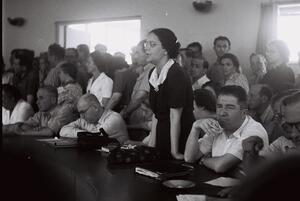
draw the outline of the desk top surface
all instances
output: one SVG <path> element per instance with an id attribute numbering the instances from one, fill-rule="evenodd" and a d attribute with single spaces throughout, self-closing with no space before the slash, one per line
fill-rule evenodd
<path id="1" fill-rule="evenodd" d="M 12 137 L 3 139 L 3 149 L 5 153 L 13 154 L 25 158 L 29 158 L 40 163 L 48 164 L 44 167 L 55 167 L 61 171 L 67 171 L 72 173 L 76 179 L 76 184 L 80 190 L 88 188 L 88 192 L 93 192 L 95 200 L 110 201 L 120 200 L 125 201 L 146 200 L 169 200 L 175 201 L 178 194 L 204 194 L 212 196 L 216 196 L 217 192 L 222 188 L 203 183 L 212 179 L 222 176 L 200 165 L 194 165 L 194 169 L 192 173 L 188 175 L 179 177 L 179 179 L 187 179 L 195 182 L 196 186 L 189 189 L 170 189 L 162 185 L 162 182 L 148 177 L 136 174 L 133 169 L 138 165 L 119 165 L 109 166 L 106 159 L 108 154 L 93 150 L 83 150 L 76 148 L 55 148 L 45 143 L 37 141 L 36 138 Z M 45 171 L 50 171 L 50 169 L 45 168 Z"/>

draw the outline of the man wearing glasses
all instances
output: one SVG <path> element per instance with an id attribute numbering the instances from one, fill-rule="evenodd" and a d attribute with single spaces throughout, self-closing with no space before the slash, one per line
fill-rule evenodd
<path id="1" fill-rule="evenodd" d="M 101 128 L 107 133 L 110 138 L 114 138 L 118 140 L 122 144 L 128 139 L 128 135 L 126 125 L 120 114 L 116 113 L 111 110 L 106 110 L 99 102 L 95 95 L 91 94 L 86 94 L 81 96 L 77 104 L 77 109 L 80 114 L 80 118 L 75 121 L 68 124 L 63 127 L 60 131 L 60 136 L 67 137 L 76 138 L 78 132 L 82 132 L 84 131 L 93 133 L 97 133 Z"/>
<path id="2" fill-rule="evenodd" d="M 261 151 L 259 155 L 267 157 L 276 156 L 279 154 L 283 154 L 293 152 L 300 152 L 300 91 L 287 97 L 283 100 L 283 118 L 281 126 L 283 131 L 284 131 L 284 135 L 278 138 L 266 149 Z M 243 148 L 245 152 L 252 153 L 252 155 L 258 155 L 259 148 L 261 144 L 261 139 L 252 137 L 244 140 L 243 143 Z"/>

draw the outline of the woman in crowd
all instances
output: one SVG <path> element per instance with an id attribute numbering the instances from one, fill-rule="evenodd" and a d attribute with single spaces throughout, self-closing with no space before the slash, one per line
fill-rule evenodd
<path id="1" fill-rule="evenodd" d="M 82 95 L 82 90 L 80 85 L 76 82 L 77 70 L 76 66 L 74 64 L 70 63 L 63 63 L 60 67 L 60 72 L 59 77 L 61 85 L 58 89 L 58 104 L 65 104 L 67 103 L 72 105 L 75 109 L 78 101 L 78 100 Z"/>
<path id="2" fill-rule="evenodd" d="M 268 63 L 268 69 L 270 69 L 262 79 L 262 83 L 264 83 L 268 85 L 272 88 L 274 93 L 276 93 L 282 91 L 286 89 L 293 88 L 295 83 L 295 76 L 293 71 L 290 67 L 286 66 L 289 61 L 289 50 L 287 46 L 284 42 L 279 40 L 277 40 L 270 42 L 267 47 L 266 56 Z"/>
<path id="3" fill-rule="evenodd" d="M 240 86 L 245 89 L 245 90 L 248 94 L 249 90 L 249 86 L 247 78 L 240 72 L 240 65 L 237 57 L 234 55 L 230 53 L 226 53 L 220 58 L 220 62 L 223 67 L 223 71 L 225 79 L 225 81 L 224 86 L 231 85 L 235 85 Z"/>
<path id="4" fill-rule="evenodd" d="M 87 87 L 87 93 L 90 93 L 95 95 L 99 101 L 102 106 L 105 107 L 109 100 L 112 94 L 113 84 L 113 80 L 109 77 L 108 77 L 106 73 L 108 68 L 110 67 L 109 64 L 109 59 L 107 55 L 106 54 L 102 54 L 97 51 L 94 51 L 90 56 L 88 60 L 87 69 L 88 73 L 92 74 L 92 77 L 89 79 Z"/>
<path id="5" fill-rule="evenodd" d="M 266 66 L 266 60 L 264 56 L 259 54 L 253 53 L 250 56 L 250 66 L 252 71 L 252 75 L 249 81 L 250 85 L 252 85 L 260 83 L 260 82 L 267 71 Z"/>
<path id="6" fill-rule="evenodd" d="M 171 30 L 163 28 L 151 30 L 146 39 L 145 46 L 145 50 L 148 57 L 147 60 L 156 66 L 149 73 L 150 97 L 149 99 L 151 108 L 154 114 L 152 118 L 152 126 L 149 145 L 151 146 L 155 146 L 164 158 L 168 158 L 183 159 L 183 154 L 187 138 L 194 120 L 193 115 L 193 94 L 190 80 L 181 67 L 174 60 L 178 56 L 178 52 L 180 45 L 175 35 Z"/>

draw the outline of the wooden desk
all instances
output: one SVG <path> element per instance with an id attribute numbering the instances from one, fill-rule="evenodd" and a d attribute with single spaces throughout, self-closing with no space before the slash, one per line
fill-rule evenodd
<path id="1" fill-rule="evenodd" d="M 157 200 L 172 201 L 176 201 L 176 195 L 181 193 L 196 194 L 203 194 L 215 196 L 221 188 L 202 183 L 223 175 L 217 174 L 210 170 L 200 165 L 196 165 L 194 172 L 190 175 L 180 178 L 192 180 L 196 182 L 196 186 L 187 190 L 177 190 L 165 188 L 159 181 L 134 173 L 134 169 L 135 165 L 108 167 L 106 159 L 107 155 L 98 151 L 86 150 L 81 150 L 77 148 L 62 148 L 56 149 L 44 143 L 36 141 L 33 137 L 9 137 L 3 139 L 3 153 L 7 156 L 16 158 L 25 161 L 29 161 L 30 167 L 34 167 L 34 174 L 45 188 L 49 188 L 52 195 L 56 193 L 59 198 L 65 197 L 61 200 L 82 200 L 86 201 L 90 200 L 113 201 L 152 201 Z"/>

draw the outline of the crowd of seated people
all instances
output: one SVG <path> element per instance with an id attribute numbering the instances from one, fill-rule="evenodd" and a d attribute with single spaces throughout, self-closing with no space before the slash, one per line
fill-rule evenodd
<path id="1" fill-rule="evenodd" d="M 213 63 L 209 63 L 204 56 L 202 46 L 199 42 L 192 42 L 185 48 L 181 48 L 175 33 L 168 29 L 162 28 L 150 31 L 145 38 L 132 48 L 131 58 L 133 63 L 128 65 L 122 54 L 110 55 L 104 44 L 96 44 L 95 51 L 91 52 L 87 44 L 81 44 L 76 47 L 66 49 L 55 43 L 51 45 L 35 59 L 33 50 L 25 49 L 15 49 L 11 52 L 9 65 L 5 66 L 2 57 L 2 131 L 4 135 L 47 136 L 52 137 L 56 136 L 76 138 L 78 132 L 83 131 L 94 133 L 103 128 L 110 138 L 115 138 L 121 143 L 135 143 L 157 148 L 164 158 L 182 160 L 191 163 L 197 162 L 216 172 L 226 172 L 234 168 L 247 168 L 260 156 L 299 151 L 299 91 L 296 76 L 288 65 L 289 51 L 284 42 L 277 40 L 270 42 L 267 47 L 266 56 L 255 53 L 249 55 L 250 68 L 253 72 L 248 81 L 239 62 L 238 53 L 230 53 L 232 43 L 227 36 L 219 36 L 214 39 L 213 48 L 218 59 Z M 137 128 L 146 131 L 139 142 L 131 140 L 131 130 Z"/>

